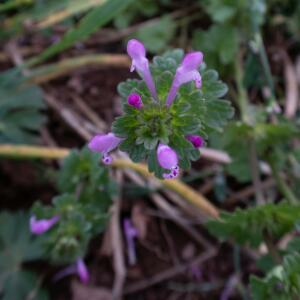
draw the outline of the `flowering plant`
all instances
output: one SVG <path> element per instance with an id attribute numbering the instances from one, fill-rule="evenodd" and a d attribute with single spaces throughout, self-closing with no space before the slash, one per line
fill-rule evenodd
<path id="1" fill-rule="evenodd" d="M 80 279 L 83 283 L 87 283 L 89 279 L 89 274 L 83 259 L 87 250 L 90 240 L 96 235 L 103 231 L 109 217 L 108 209 L 111 204 L 113 194 L 116 193 L 116 185 L 108 175 L 108 171 L 104 168 L 99 168 L 98 163 L 100 157 L 98 153 L 91 153 L 87 148 L 80 151 L 73 150 L 70 155 L 65 158 L 62 167 L 58 173 L 58 182 L 57 186 L 60 194 L 53 198 L 51 206 L 45 206 L 37 202 L 33 205 L 32 214 L 29 223 L 31 233 L 37 235 L 43 235 L 45 238 L 43 245 L 50 259 L 56 263 L 69 264 L 69 266 L 58 273 L 54 279 L 57 280 L 63 277 L 74 273 L 78 274 Z"/>
<path id="2" fill-rule="evenodd" d="M 118 90 L 122 98 L 123 114 L 115 120 L 112 126 L 112 132 L 105 135 L 97 135 L 89 142 L 89 147 L 92 151 L 101 152 L 103 156 L 103 163 L 110 164 L 112 159 L 108 153 L 117 147 L 128 154 L 134 162 L 139 162 L 147 158 L 149 171 L 154 172 L 158 178 L 176 178 L 179 173 L 179 168 L 188 169 L 191 161 L 197 160 L 200 155 L 198 148 L 204 145 L 209 133 L 213 131 L 221 131 L 227 120 L 233 116 L 233 109 L 229 102 L 219 98 L 224 96 L 227 91 L 226 85 L 219 80 L 217 71 L 205 69 L 202 52 L 191 52 L 184 56 L 182 50 L 173 50 L 161 56 L 154 57 L 152 65 L 146 57 L 146 51 L 142 43 L 136 40 L 129 40 L 127 47 L 127 51 L 132 60 L 131 71 L 136 70 L 143 80 L 131 79 L 118 85 Z"/>

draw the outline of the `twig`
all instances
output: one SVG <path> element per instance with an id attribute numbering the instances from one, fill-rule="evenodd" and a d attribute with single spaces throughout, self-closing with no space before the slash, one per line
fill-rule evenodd
<path id="1" fill-rule="evenodd" d="M 252 186 L 249 186 L 241 190 L 236 192 L 229 196 L 229 198 L 224 202 L 228 205 L 232 205 L 238 201 L 242 200 L 251 196 L 255 193 L 255 188 L 252 184 Z M 264 190 L 269 188 L 275 185 L 275 182 L 273 178 L 269 178 L 267 179 L 261 183 L 261 188 Z"/>
<path id="2" fill-rule="evenodd" d="M 168 231 L 167 226 L 164 220 L 162 220 L 158 223 L 160 223 L 161 231 L 167 243 L 171 256 L 172 260 L 174 265 L 178 265 L 180 261 L 179 260 L 178 256 L 176 252 L 174 242 L 171 237 L 169 232 Z"/>
<path id="3" fill-rule="evenodd" d="M 122 298 L 123 288 L 126 276 L 126 270 L 124 257 L 123 252 L 123 242 L 120 225 L 121 198 L 117 195 L 114 199 L 114 203 L 112 207 L 111 222 L 111 237 L 113 256 L 114 269 L 115 273 L 115 277 L 112 292 L 113 296 L 113 300 L 121 300 Z M 117 181 L 121 187 L 121 173 L 117 170 Z"/>
<path id="4" fill-rule="evenodd" d="M 168 215 L 171 217 L 173 221 L 177 224 L 185 231 L 200 245 L 206 249 L 208 249 L 212 247 L 210 243 L 205 239 L 192 227 L 190 227 L 180 215 L 177 209 L 169 204 L 164 198 L 159 195 L 159 194 L 155 193 L 154 195 L 153 193 L 152 199 L 157 206 Z"/>
<path id="5" fill-rule="evenodd" d="M 201 148 L 200 151 L 201 157 L 206 158 L 204 159 L 210 160 L 216 162 L 227 164 L 231 163 L 232 159 L 230 157 L 226 152 L 219 150 L 208 148 Z"/>
<path id="6" fill-rule="evenodd" d="M 74 101 L 76 105 L 85 116 L 94 123 L 95 126 L 103 132 L 106 130 L 106 125 L 90 107 L 77 95 L 76 94 L 72 94 L 72 98 Z"/>
<path id="7" fill-rule="evenodd" d="M 83 138 L 88 141 L 92 136 L 93 135 L 82 126 L 83 120 L 73 111 L 61 105 L 52 95 L 44 93 L 44 98 L 49 106 L 59 113 L 62 119 Z"/>
<path id="8" fill-rule="evenodd" d="M 238 273 L 237 275 L 236 273 L 231 276 L 230 277 L 226 284 L 224 289 L 221 295 L 220 300 L 228 300 L 230 296 L 234 290 L 240 279 L 239 278 Z"/>
<path id="9" fill-rule="evenodd" d="M 291 119 L 295 116 L 298 106 L 299 95 L 298 91 L 298 87 L 296 71 L 292 63 L 290 58 L 286 52 L 287 51 L 283 51 L 284 72 L 286 97 L 285 102 L 285 111 L 284 113 L 287 118 Z"/>
<path id="10" fill-rule="evenodd" d="M 213 248 L 202 254 L 197 257 L 191 261 L 187 262 L 188 263 L 183 263 L 165 271 L 163 271 L 154 276 L 137 282 L 127 286 L 125 286 L 124 293 L 125 295 L 134 293 L 148 288 L 159 283 L 169 279 L 177 275 L 186 271 L 190 266 L 191 265 L 197 265 L 202 263 L 209 259 L 210 259 L 216 255 L 216 250 Z"/>

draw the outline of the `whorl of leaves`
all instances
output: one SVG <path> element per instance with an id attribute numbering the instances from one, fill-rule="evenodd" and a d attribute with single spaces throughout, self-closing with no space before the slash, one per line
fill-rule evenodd
<path id="1" fill-rule="evenodd" d="M 159 142 L 167 144 L 176 150 L 180 160 L 179 164 L 181 168 L 188 169 L 191 161 L 199 159 L 199 151 L 195 149 L 191 143 L 186 140 L 185 136 L 189 134 L 197 134 L 207 138 L 208 134 L 213 131 L 221 131 L 227 122 L 233 115 L 233 109 L 229 101 L 219 99 L 227 93 L 227 86 L 219 80 L 217 71 L 211 70 L 207 70 L 203 68 L 200 72 L 202 76 L 202 87 L 199 91 L 193 82 L 183 85 L 180 89 L 176 99 L 169 109 L 166 107 L 165 102 L 177 68 L 183 57 L 183 51 L 178 49 L 166 53 L 162 56 L 155 57 L 151 66 L 151 71 L 153 75 L 158 95 L 159 101 L 154 103 L 151 99 L 150 94 L 143 80 L 131 79 L 118 85 L 118 91 L 122 98 L 124 114 L 116 119 L 112 127 L 113 132 L 118 136 L 125 139 L 120 146 L 121 150 L 127 152 L 133 161 L 138 162 L 148 158 L 149 171 L 155 172 L 156 176 L 161 177 L 163 170 L 159 165 L 156 159 L 156 148 Z M 141 95 L 144 105 L 144 109 L 138 110 L 128 105 L 127 100 L 128 94 L 136 92 Z"/>

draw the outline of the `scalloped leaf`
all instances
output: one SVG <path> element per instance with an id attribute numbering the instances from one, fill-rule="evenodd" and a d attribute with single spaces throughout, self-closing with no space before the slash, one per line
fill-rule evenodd
<path id="1" fill-rule="evenodd" d="M 271 203 L 255 207 L 249 208 L 245 210 L 237 209 L 232 213 L 222 212 L 219 220 L 212 220 L 207 223 L 207 227 L 211 233 L 222 239 L 226 239 L 233 238 L 238 244 L 249 244 L 256 247 L 262 242 L 264 233 L 267 232 L 274 238 L 279 237 L 292 230 L 300 218 L 300 206 L 291 205 L 284 202 L 277 204 Z"/>

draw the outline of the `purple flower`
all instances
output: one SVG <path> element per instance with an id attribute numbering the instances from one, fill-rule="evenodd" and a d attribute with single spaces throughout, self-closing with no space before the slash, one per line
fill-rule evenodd
<path id="1" fill-rule="evenodd" d="M 170 171 L 170 173 L 164 173 L 163 176 L 166 179 L 170 179 L 175 178 L 179 175 L 178 158 L 176 153 L 173 149 L 168 146 L 160 143 L 157 149 L 157 158 L 159 163 L 162 168 L 171 170 Z"/>
<path id="2" fill-rule="evenodd" d="M 202 52 L 191 52 L 185 56 L 180 66 L 177 68 L 176 73 L 171 86 L 169 93 L 167 97 L 166 104 L 168 107 L 171 105 L 175 98 L 177 93 L 178 88 L 183 84 L 187 83 L 191 81 L 195 81 L 196 87 L 200 88 L 202 83 L 201 78 L 201 76 L 198 70 L 199 67 L 203 60 L 203 56 Z"/>
<path id="3" fill-rule="evenodd" d="M 138 109 L 141 109 L 143 107 L 143 103 L 141 97 L 138 93 L 131 93 L 128 97 L 128 104 Z"/>
<path id="4" fill-rule="evenodd" d="M 136 229 L 133 225 L 130 219 L 126 218 L 123 223 L 124 229 L 124 233 L 126 238 L 128 253 L 128 260 L 130 265 L 132 265 L 136 264 L 136 260 L 137 260 L 136 256 L 136 252 L 134 239 L 138 236 L 138 233 Z"/>
<path id="5" fill-rule="evenodd" d="M 111 164 L 112 160 L 112 158 L 108 153 L 116 148 L 122 140 L 123 139 L 116 137 L 113 133 L 109 133 L 105 135 L 97 135 L 92 138 L 88 145 L 89 149 L 94 152 L 101 152 L 103 157 L 102 158 L 103 163 L 106 164 Z"/>
<path id="6" fill-rule="evenodd" d="M 82 258 L 78 258 L 76 262 L 60 271 L 54 276 L 53 281 L 55 281 L 55 282 L 69 275 L 76 274 L 78 275 L 80 280 L 83 284 L 87 284 L 89 282 L 89 278 L 90 278 L 88 270 Z"/>
<path id="7" fill-rule="evenodd" d="M 149 67 L 148 59 L 146 57 L 146 51 L 144 45 L 139 41 L 135 39 L 132 39 L 128 41 L 127 48 L 127 52 L 129 56 L 130 56 L 132 60 L 132 64 L 130 70 L 131 72 L 135 70 L 136 69 L 139 74 L 143 79 L 148 87 L 149 90 L 153 98 L 157 100 L 157 95 L 155 86 Z"/>
<path id="8" fill-rule="evenodd" d="M 76 263 L 77 271 L 78 277 L 79 275 L 80 280 L 83 284 L 87 284 L 89 281 L 89 273 L 87 268 L 84 262 L 81 258 L 79 258 Z"/>
<path id="9" fill-rule="evenodd" d="M 192 143 L 195 148 L 199 148 L 203 146 L 204 144 L 204 140 L 201 136 L 195 135 L 188 135 L 187 134 L 186 139 Z"/>
<path id="10" fill-rule="evenodd" d="M 47 231 L 54 225 L 58 222 L 59 218 L 59 216 L 53 216 L 53 217 L 49 219 L 44 219 L 38 220 L 37 221 L 36 216 L 32 215 L 30 219 L 30 230 L 33 234 L 40 235 Z"/>

